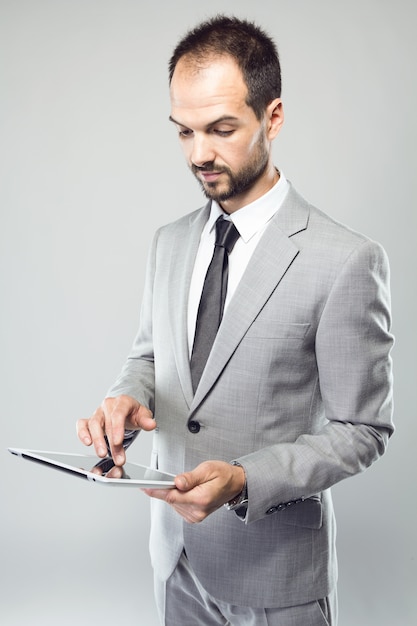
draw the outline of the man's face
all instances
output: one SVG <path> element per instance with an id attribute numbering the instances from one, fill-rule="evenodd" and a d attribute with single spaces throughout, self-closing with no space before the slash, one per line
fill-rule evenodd
<path id="1" fill-rule="evenodd" d="M 267 191 L 267 179 L 271 172 L 270 150 L 270 139 L 268 135 L 266 118 L 261 121 L 257 119 L 253 109 L 246 104 L 247 89 L 240 70 L 231 57 L 220 57 L 207 62 L 206 66 L 197 68 L 194 62 L 183 57 L 178 63 L 171 82 L 171 119 L 177 126 L 182 147 L 188 163 L 201 185 L 206 196 L 219 202 L 230 212 L 254 200 Z"/>

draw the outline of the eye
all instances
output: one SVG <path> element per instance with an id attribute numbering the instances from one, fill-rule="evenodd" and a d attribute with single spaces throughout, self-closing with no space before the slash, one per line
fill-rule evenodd
<path id="1" fill-rule="evenodd" d="M 191 136 L 192 136 L 193 132 L 192 130 L 185 128 L 181 129 L 180 128 L 178 132 L 180 138 L 187 138 Z"/>
<path id="2" fill-rule="evenodd" d="M 233 134 L 234 130 L 229 130 L 213 129 L 213 133 L 221 137 L 227 137 Z"/>

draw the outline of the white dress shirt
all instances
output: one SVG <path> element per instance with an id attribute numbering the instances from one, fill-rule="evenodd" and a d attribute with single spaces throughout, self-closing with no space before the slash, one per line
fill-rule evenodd
<path id="1" fill-rule="evenodd" d="M 229 265 L 228 284 L 225 305 L 225 311 L 239 283 L 254 251 L 263 233 L 271 219 L 279 209 L 287 193 L 289 185 L 284 175 L 280 171 L 280 177 L 276 184 L 265 194 L 253 202 L 241 208 L 229 216 L 221 208 L 217 202 L 212 201 L 210 215 L 201 235 L 199 247 L 196 257 L 190 287 L 188 305 L 188 336 L 189 354 L 191 354 L 194 338 L 197 314 L 205 277 L 209 265 L 214 251 L 215 235 L 215 223 L 220 215 L 234 223 L 240 235 L 229 257 Z"/>

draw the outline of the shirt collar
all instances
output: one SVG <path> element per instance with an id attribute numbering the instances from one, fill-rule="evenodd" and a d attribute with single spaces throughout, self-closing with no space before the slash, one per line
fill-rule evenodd
<path id="1" fill-rule="evenodd" d="M 246 243 L 258 232 L 262 229 L 279 209 L 289 189 L 289 184 L 282 172 L 280 172 L 280 177 L 276 184 L 265 194 L 253 202 L 241 208 L 229 216 L 224 212 L 216 201 L 212 201 L 210 215 L 207 224 L 207 232 L 211 232 L 219 216 L 222 216 L 232 221 L 239 232 L 241 238 Z"/>

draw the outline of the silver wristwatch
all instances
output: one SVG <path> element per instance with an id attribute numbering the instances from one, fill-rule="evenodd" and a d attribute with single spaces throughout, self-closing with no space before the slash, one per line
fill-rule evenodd
<path id="1" fill-rule="evenodd" d="M 241 492 L 234 498 L 228 502 L 224 504 L 227 510 L 234 511 L 242 507 L 246 507 L 248 503 L 248 498 L 247 483 L 245 478 L 245 483 L 243 488 Z M 233 460 L 230 464 L 242 467 L 241 464 Z"/>

